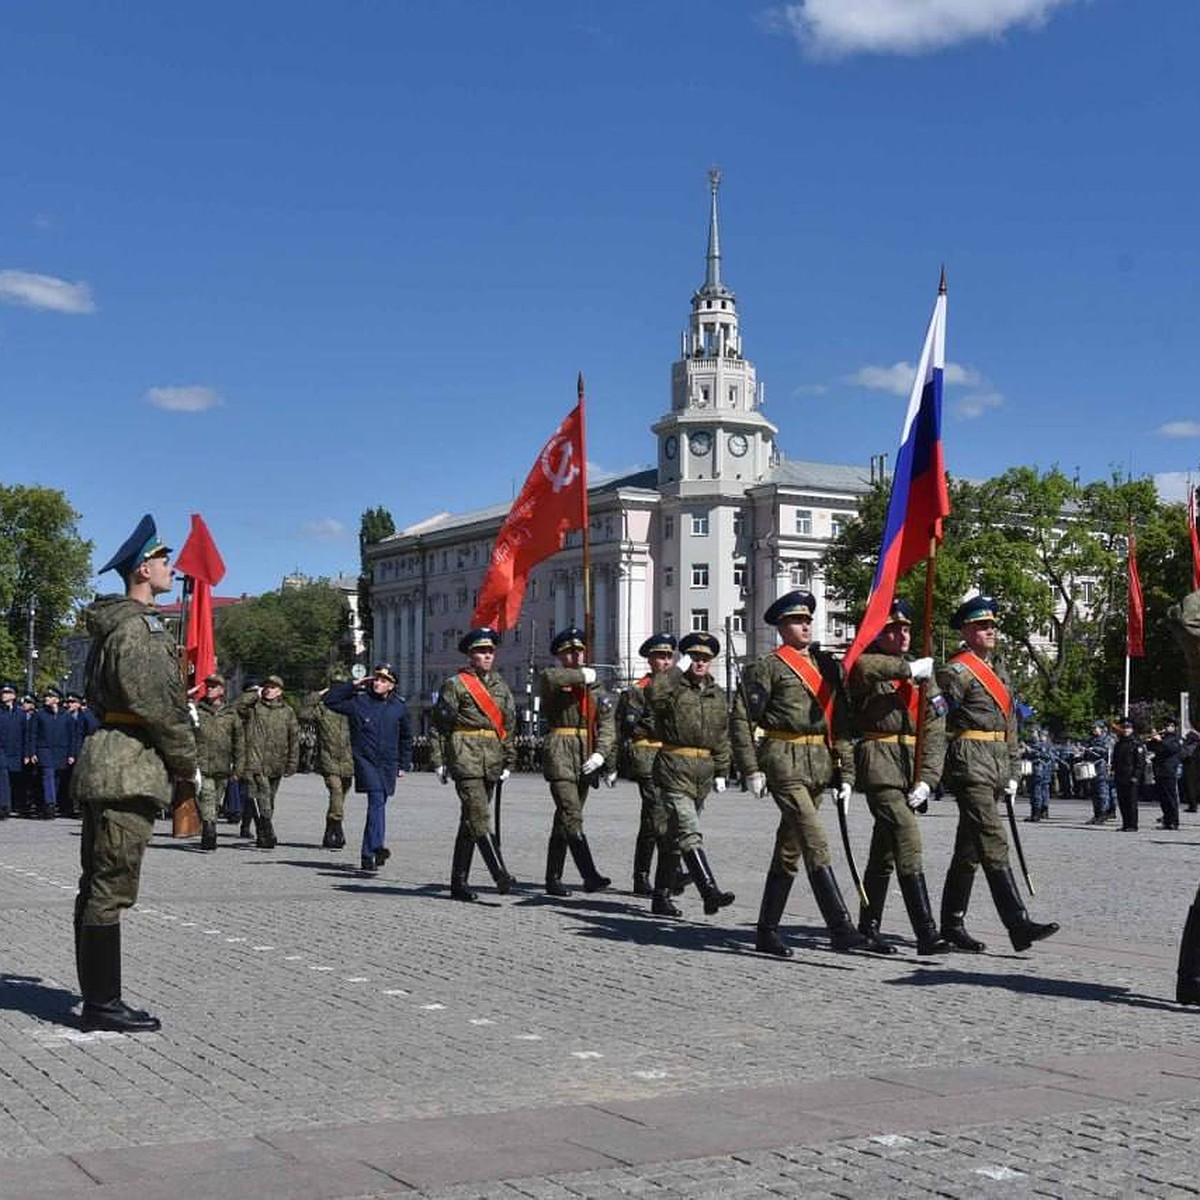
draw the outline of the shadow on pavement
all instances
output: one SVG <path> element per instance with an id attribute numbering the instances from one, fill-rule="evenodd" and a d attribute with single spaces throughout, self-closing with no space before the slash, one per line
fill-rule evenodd
<path id="1" fill-rule="evenodd" d="M 1010 975 L 949 969 L 923 968 L 908 977 L 883 981 L 890 986 L 934 986 L 957 984 L 1003 989 L 1024 995 L 1035 995 L 1092 1002 L 1112 1003 L 1158 1010 L 1175 1010 L 1181 1007 L 1168 999 L 1131 992 L 1128 988 L 1100 983 L 1057 979 L 1028 974 Z"/>
<path id="2" fill-rule="evenodd" d="M 0 1009 L 21 1012 L 54 1024 L 75 1024 L 71 1011 L 78 1002 L 78 995 L 55 986 L 44 986 L 39 977 L 0 973 Z"/>

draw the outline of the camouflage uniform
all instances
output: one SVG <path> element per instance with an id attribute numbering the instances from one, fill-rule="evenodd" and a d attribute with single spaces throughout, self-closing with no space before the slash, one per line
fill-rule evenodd
<path id="1" fill-rule="evenodd" d="M 346 796 L 352 787 L 354 771 L 350 725 L 347 717 L 328 708 L 319 700 L 311 711 L 311 721 L 316 734 L 315 755 L 315 767 L 325 783 L 328 797 L 326 820 L 340 826 L 344 818 Z M 339 841 L 344 846 L 344 835 Z M 324 848 L 341 848 L 337 845 Z"/>
<path id="2" fill-rule="evenodd" d="M 1189 690 L 1189 722 L 1194 727 L 1200 727 L 1200 590 L 1188 594 L 1180 604 L 1172 606 L 1167 612 L 1167 624 L 1180 647 L 1185 660 Z M 1200 1005 L 1200 888 L 1189 909 L 1181 941 L 1177 972 L 1176 999 L 1181 1004 Z"/>
<path id="3" fill-rule="evenodd" d="M 649 874 L 656 845 L 661 854 L 669 850 L 667 812 L 653 779 L 654 762 L 662 743 L 656 739 L 653 716 L 647 705 L 647 689 L 654 677 L 648 673 L 623 692 L 617 704 L 616 725 L 627 748 L 630 775 L 638 787 L 640 799 L 639 825 L 635 847 L 633 874 L 635 894 L 650 894 Z"/>
<path id="4" fill-rule="evenodd" d="M 298 768 L 299 750 L 299 725 L 294 711 L 281 696 L 269 701 L 250 691 L 235 702 L 245 721 L 245 745 L 246 767 L 252 781 L 253 800 L 259 827 L 259 842 L 273 841 L 273 816 L 274 802 L 282 777 L 293 775 Z"/>
<path id="5" fill-rule="evenodd" d="M 204 699 L 197 704 L 198 724 L 196 731 L 197 752 L 202 779 L 198 802 L 201 820 L 205 822 L 216 822 L 217 808 L 224 795 L 230 775 L 240 776 L 245 767 L 244 752 L 244 733 L 241 719 L 231 707 Z"/>

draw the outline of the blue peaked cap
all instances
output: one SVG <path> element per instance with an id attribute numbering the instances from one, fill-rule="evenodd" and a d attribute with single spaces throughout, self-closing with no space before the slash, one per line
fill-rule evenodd
<path id="1" fill-rule="evenodd" d="M 157 554 L 170 553 L 171 549 L 163 544 L 158 536 L 155 522 L 151 514 L 145 514 L 134 530 L 98 573 L 102 574 L 110 570 L 115 571 L 124 579 L 143 562 Z"/>

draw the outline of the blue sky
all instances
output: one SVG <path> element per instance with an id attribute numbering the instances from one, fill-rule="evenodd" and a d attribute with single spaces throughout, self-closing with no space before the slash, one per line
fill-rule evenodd
<path id="1" fill-rule="evenodd" d="M 845 462 L 894 451 L 909 384 L 943 261 L 950 275 L 946 455 L 951 472 L 980 478 L 1024 462 L 1102 477 L 1114 467 L 1179 482 L 1200 464 L 1200 245 L 1196 237 L 1199 5 L 1172 0 L 816 0 L 780 5 L 712 0 L 641 2 L 221 3 L 7 5 L 1 10 L 0 391 L 5 417 L 0 479 L 64 488 L 101 562 L 147 509 L 177 545 L 192 510 L 204 514 L 230 568 L 221 593 L 264 591 L 293 569 L 321 575 L 356 570 L 359 514 L 381 503 L 402 526 L 441 510 L 461 511 L 510 499 L 543 440 L 572 405 L 577 371 L 588 380 L 589 460 L 610 472 L 653 462 L 650 426 L 669 406 L 669 370 L 704 263 L 709 165 L 720 164 L 724 280 L 738 295 L 746 354 L 756 363 L 786 455 Z"/>

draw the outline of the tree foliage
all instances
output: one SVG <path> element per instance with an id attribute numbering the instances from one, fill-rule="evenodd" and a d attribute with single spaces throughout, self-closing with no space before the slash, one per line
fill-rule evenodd
<path id="1" fill-rule="evenodd" d="M 363 511 L 360 523 L 360 573 L 358 581 L 358 609 L 364 637 L 369 645 L 373 640 L 373 617 L 371 601 L 371 577 L 366 560 L 367 547 L 396 533 L 395 521 L 389 511 L 381 506 Z"/>

